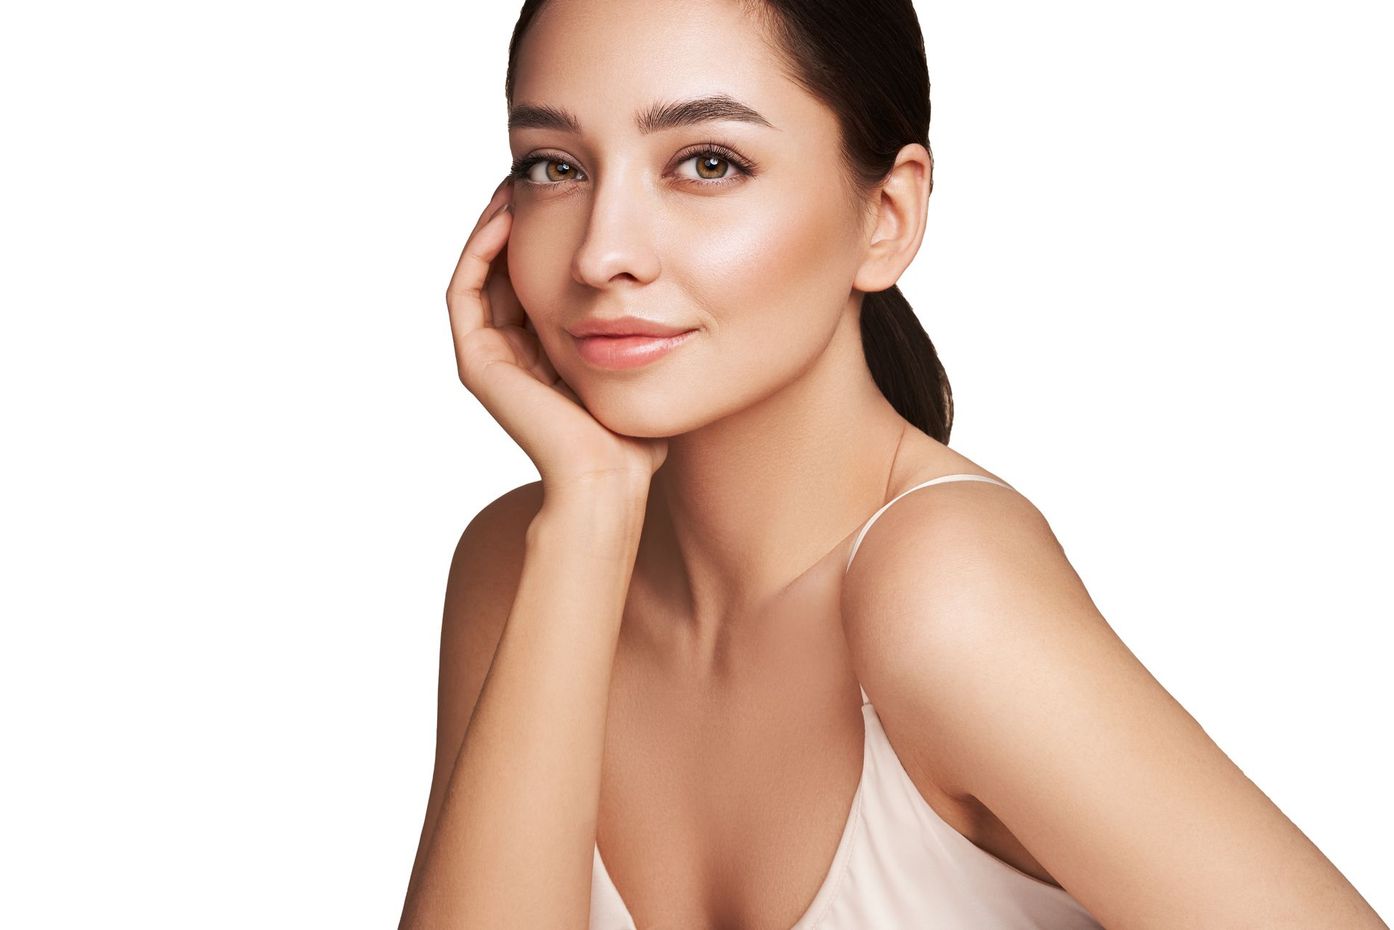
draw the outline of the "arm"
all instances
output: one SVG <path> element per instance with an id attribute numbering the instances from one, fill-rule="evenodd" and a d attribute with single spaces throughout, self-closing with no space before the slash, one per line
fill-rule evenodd
<path id="1" fill-rule="evenodd" d="M 1148 672 L 1100 615 L 1044 518 L 1026 499 L 990 486 L 961 485 L 901 503 L 869 534 L 844 590 L 844 615 L 858 672 L 890 731 L 906 734 L 904 750 L 948 792 L 975 798 L 993 812 L 1066 889 L 1110 930 L 1177 927 L 1374 930 L 1388 927 L 1329 860 L 1213 742 L 1205 731 Z"/>
<path id="2" fill-rule="evenodd" d="M 435 753 L 433 770 L 426 809 L 406 894 L 409 902 L 420 883 L 420 875 L 454 764 L 516 593 L 525 554 L 526 531 L 543 503 L 542 484 L 538 481 L 511 490 L 482 509 L 466 526 L 453 552 L 446 585 L 440 634 Z"/>
<path id="3" fill-rule="evenodd" d="M 629 483 L 607 481 L 572 489 L 547 500 L 527 529 L 521 573 L 514 600 L 443 790 L 434 828 L 422 829 L 425 852 L 404 906 L 402 928 L 585 927 L 587 922 L 605 726 L 612 663 L 643 518 L 645 494 Z"/>

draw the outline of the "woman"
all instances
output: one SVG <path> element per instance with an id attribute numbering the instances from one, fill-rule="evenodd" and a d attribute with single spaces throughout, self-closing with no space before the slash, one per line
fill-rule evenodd
<path id="1" fill-rule="evenodd" d="M 936 352 L 894 284 L 919 249 L 932 182 L 928 82 L 921 35 L 911 2 L 658 4 L 650 0 L 528 0 L 513 35 L 506 88 L 514 165 L 473 230 L 447 293 L 461 379 L 537 465 L 542 480 L 504 495 L 473 519 L 457 547 L 446 597 L 436 769 L 402 927 L 783 928 L 1384 927 L 1364 899 L 1147 672 L 1099 614 L 1038 510 L 1008 484 L 947 446 L 953 409 Z"/>

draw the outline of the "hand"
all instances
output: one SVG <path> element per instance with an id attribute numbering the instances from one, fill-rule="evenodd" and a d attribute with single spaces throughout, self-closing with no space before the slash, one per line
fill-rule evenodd
<path id="1" fill-rule="evenodd" d="M 545 490 L 612 479 L 646 484 L 667 456 L 667 439 L 623 437 L 599 423 L 585 408 L 577 394 L 560 378 L 545 352 L 509 281 L 505 248 L 513 217 L 511 206 L 513 182 L 506 178 L 496 191 L 469 236 L 448 287 L 446 296 L 460 379 L 537 466 Z"/>

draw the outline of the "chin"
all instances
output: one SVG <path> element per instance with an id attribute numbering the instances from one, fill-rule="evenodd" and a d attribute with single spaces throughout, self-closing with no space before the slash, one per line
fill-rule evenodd
<path id="1" fill-rule="evenodd" d="M 681 400 L 682 393 L 672 394 L 639 388 L 611 385 L 604 388 L 587 392 L 577 390 L 588 412 L 606 428 L 620 435 L 636 438 L 669 438 L 689 431 L 701 425 L 690 400 Z"/>

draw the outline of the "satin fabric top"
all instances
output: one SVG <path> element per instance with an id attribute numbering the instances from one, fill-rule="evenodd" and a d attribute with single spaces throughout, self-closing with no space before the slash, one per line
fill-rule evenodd
<path id="1" fill-rule="evenodd" d="M 1094 930 L 1102 927 L 1067 891 L 1023 872 L 972 843 L 938 815 L 924 799 L 895 754 L 865 690 L 861 689 L 864 730 L 863 768 L 832 864 L 813 900 L 791 930 L 896 930 L 900 928 L 932 928 L 939 930 Z M 638 930 L 608 873 L 597 844 L 593 858 L 590 930 Z M 1011 487 L 986 476 L 959 474 L 942 476 L 910 488 L 882 507 L 864 524 L 853 545 L 845 570 L 871 525 L 889 507 L 909 492 L 945 481 L 978 480 Z"/>

